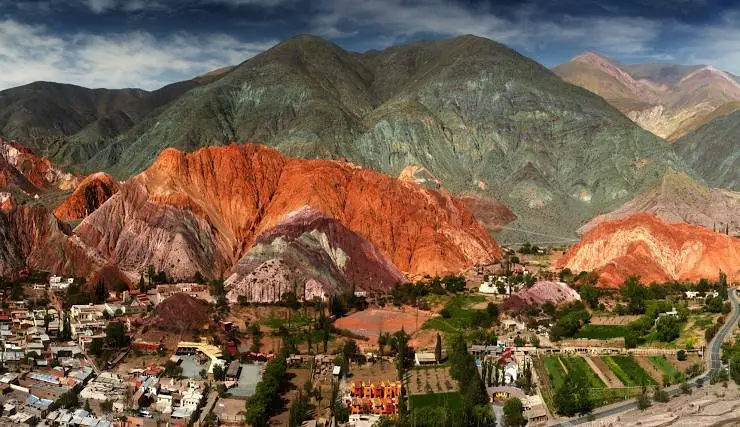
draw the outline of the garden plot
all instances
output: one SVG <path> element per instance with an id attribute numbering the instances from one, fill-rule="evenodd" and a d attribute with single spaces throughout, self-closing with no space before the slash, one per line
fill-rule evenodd
<path id="1" fill-rule="evenodd" d="M 600 357 L 590 357 L 589 359 L 597 369 L 607 380 L 607 386 L 611 388 L 620 388 L 625 386 L 614 373 Z"/>
<path id="2" fill-rule="evenodd" d="M 433 393 L 445 393 L 454 392 L 458 390 L 457 382 L 450 376 L 449 368 L 445 367 L 427 368 L 413 369 L 410 373 L 408 385 L 410 395 L 419 395 Z"/>
<path id="3" fill-rule="evenodd" d="M 608 367 L 620 380 L 626 387 L 630 387 L 655 385 L 656 381 L 643 369 L 637 363 L 632 356 L 602 356 L 602 359 Z"/>

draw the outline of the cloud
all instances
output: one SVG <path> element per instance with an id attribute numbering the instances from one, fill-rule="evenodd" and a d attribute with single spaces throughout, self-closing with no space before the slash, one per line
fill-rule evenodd
<path id="1" fill-rule="evenodd" d="M 726 11 L 717 22 L 710 25 L 700 26 L 687 26 L 683 25 L 677 26 L 676 32 L 681 35 L 681 39 L 686 41 L 677 50 L 676 55 L 686 63 L 697 64 L 709 64 L 721 69 L 729 71 L 735 74 L 740 74 L 740 27 L 740 10 L 736 11 Z"/>
<path id="2" fill-rule="evenodd" d="M 90 87 L 107 87 L 111 88 L 134 87 L 153 89 L 175 81 L 187 79 L 223 66 L 239 63 L 273 45 L 275 41 L 255 42 L 242 42 L 228 35 L 195 35 L 187 33 L 178 33 L 159 40 L 149 33 L 142 31 L 103 35 L 80 33 L 69 35 L 52 34 L 46 27 L 29 25 L 12 20 L 0 21 L 0 89 L 21 85 L 40 80 L 63 82 Z"/>
<path id="3" fill-rule="evenodd" d="M 563 43 L 580 46 L 584 49 L 598 48 L 606 53 L 626 54 L 649 53 L 651 42 L 657 38 L 661 30 L 661 22 L 637 17 L 580 17 L 563 14 L 557 17 L 541 15 L 537 9 L 531 6 L 524 6 L 508 16 L 498 15 L 486 6 L 475 7 L 442 0 L 379 0 L 363 2 L 351 2 L 343 0 L 318 0 L 312 22 L 313 30 L 322 35 L 336 38 L 349 37 L 369 31 L 383 35 L 381 43 L 402 41 L 418 35 L 454 36 L 464 34 L 472 34 L 490 38 L 519 49 L 538 51 Z"/>

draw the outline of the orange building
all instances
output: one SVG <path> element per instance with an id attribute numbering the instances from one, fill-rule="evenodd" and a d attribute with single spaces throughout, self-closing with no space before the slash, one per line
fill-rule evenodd
<path id="1" fill-rule="evenodd" d="M 346 402 L 350 409 L 352 414 L 363 414 L 392 415 L 397 413 L 398 402 L 402 389 L 401 383 L 397 381 L 383 382 L 378 384 L 352 383 L 349 389 L 350 397 Z"/>

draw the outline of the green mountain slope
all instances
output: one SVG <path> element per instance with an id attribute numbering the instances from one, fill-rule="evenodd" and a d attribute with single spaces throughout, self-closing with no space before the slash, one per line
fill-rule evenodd
<path id="1" fill-rule="evenodd" d="M 105 169 L 122 178 L 144 169 L 165 146 L 187 150 L 238 140 L 248 140 L 273 146 L 288 154 L 306 158 L 343 158 L 396 176 L 407 165 L 422 165 L 454 192 L 495 197 L 512 207 L 518 218 L 513 226 L 544 234 L 539 240 L 569 238 L 585 219 L 617 207 L 644 188 L 658 181 L 668 167 L 682 168 L 667 143 L 640 128 L 596 95 L 562 81 L 546 68 L 498 43 L 471 36 L 431 42 L 420 42 L 362 54 L 348 52 L 320 38 L 299 35 L 239 65 L 215 81 L 191 89 L 142 118 L 120 134 L 100 137 L 82 131 L 65 142 L 75 150 L 59 151 L 59 163 L 74 163 L 84 171 Z M 506 239 L 535 238 L 509 230 L 504 232 Z"/>
<path id="2" fill-rule="evenodd" d="M 675 142 L 674 147 L 679 156 L 699 175 L 711 186 L 736 190 L 740 190 L 740 111 L 736 111 L 730 114 L 716 118 L 698 129 Z"/>

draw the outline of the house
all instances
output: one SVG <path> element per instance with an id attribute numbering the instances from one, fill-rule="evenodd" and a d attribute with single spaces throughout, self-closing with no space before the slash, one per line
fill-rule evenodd
<path id="1" fill-rule="evenodd" d="M 49 287 L 51 291 L 58 290 L 64 290 L 68 289 L 70 285 L 74 283 L 74 278 L 69 278 L 65 279 L 61 278 L 63 277 L 52 275 L 49 280 Z"/>
<path id="2" fill-rule="evenodd" d="M 441 362 L 446 359 L 446 352 L 447 351 L 443 350 L 441 355 L 441 359 L 437 360 L 436 354 L 434 352 L 422 351 L 415 353 L 415 364 L 418 366 L 429 365 L 433 365 Z"/>
<path id="3" fill-rule="evenodd" d="M 504 368 L 504 383 L 508 385 L 509 384 L 514 384 L 518 377 L 518 368 L 517 364 L 513 362 L 509 362 Z"/>
<path id="4" fill-rule="evenodd" d="M 238 360 L 235 360 L 231 361 L 227 369 L 226 374 L 226 379 L 235 381 L 238 380 L 241 369 L 241 366 Z"/>
<path id="5" fill-rule="evenodd" d="M 693 299 L 697 298 L 700 294 L 700 292 L 698 291 L 685 291 L 684 294 L 686 299 Z"/>

